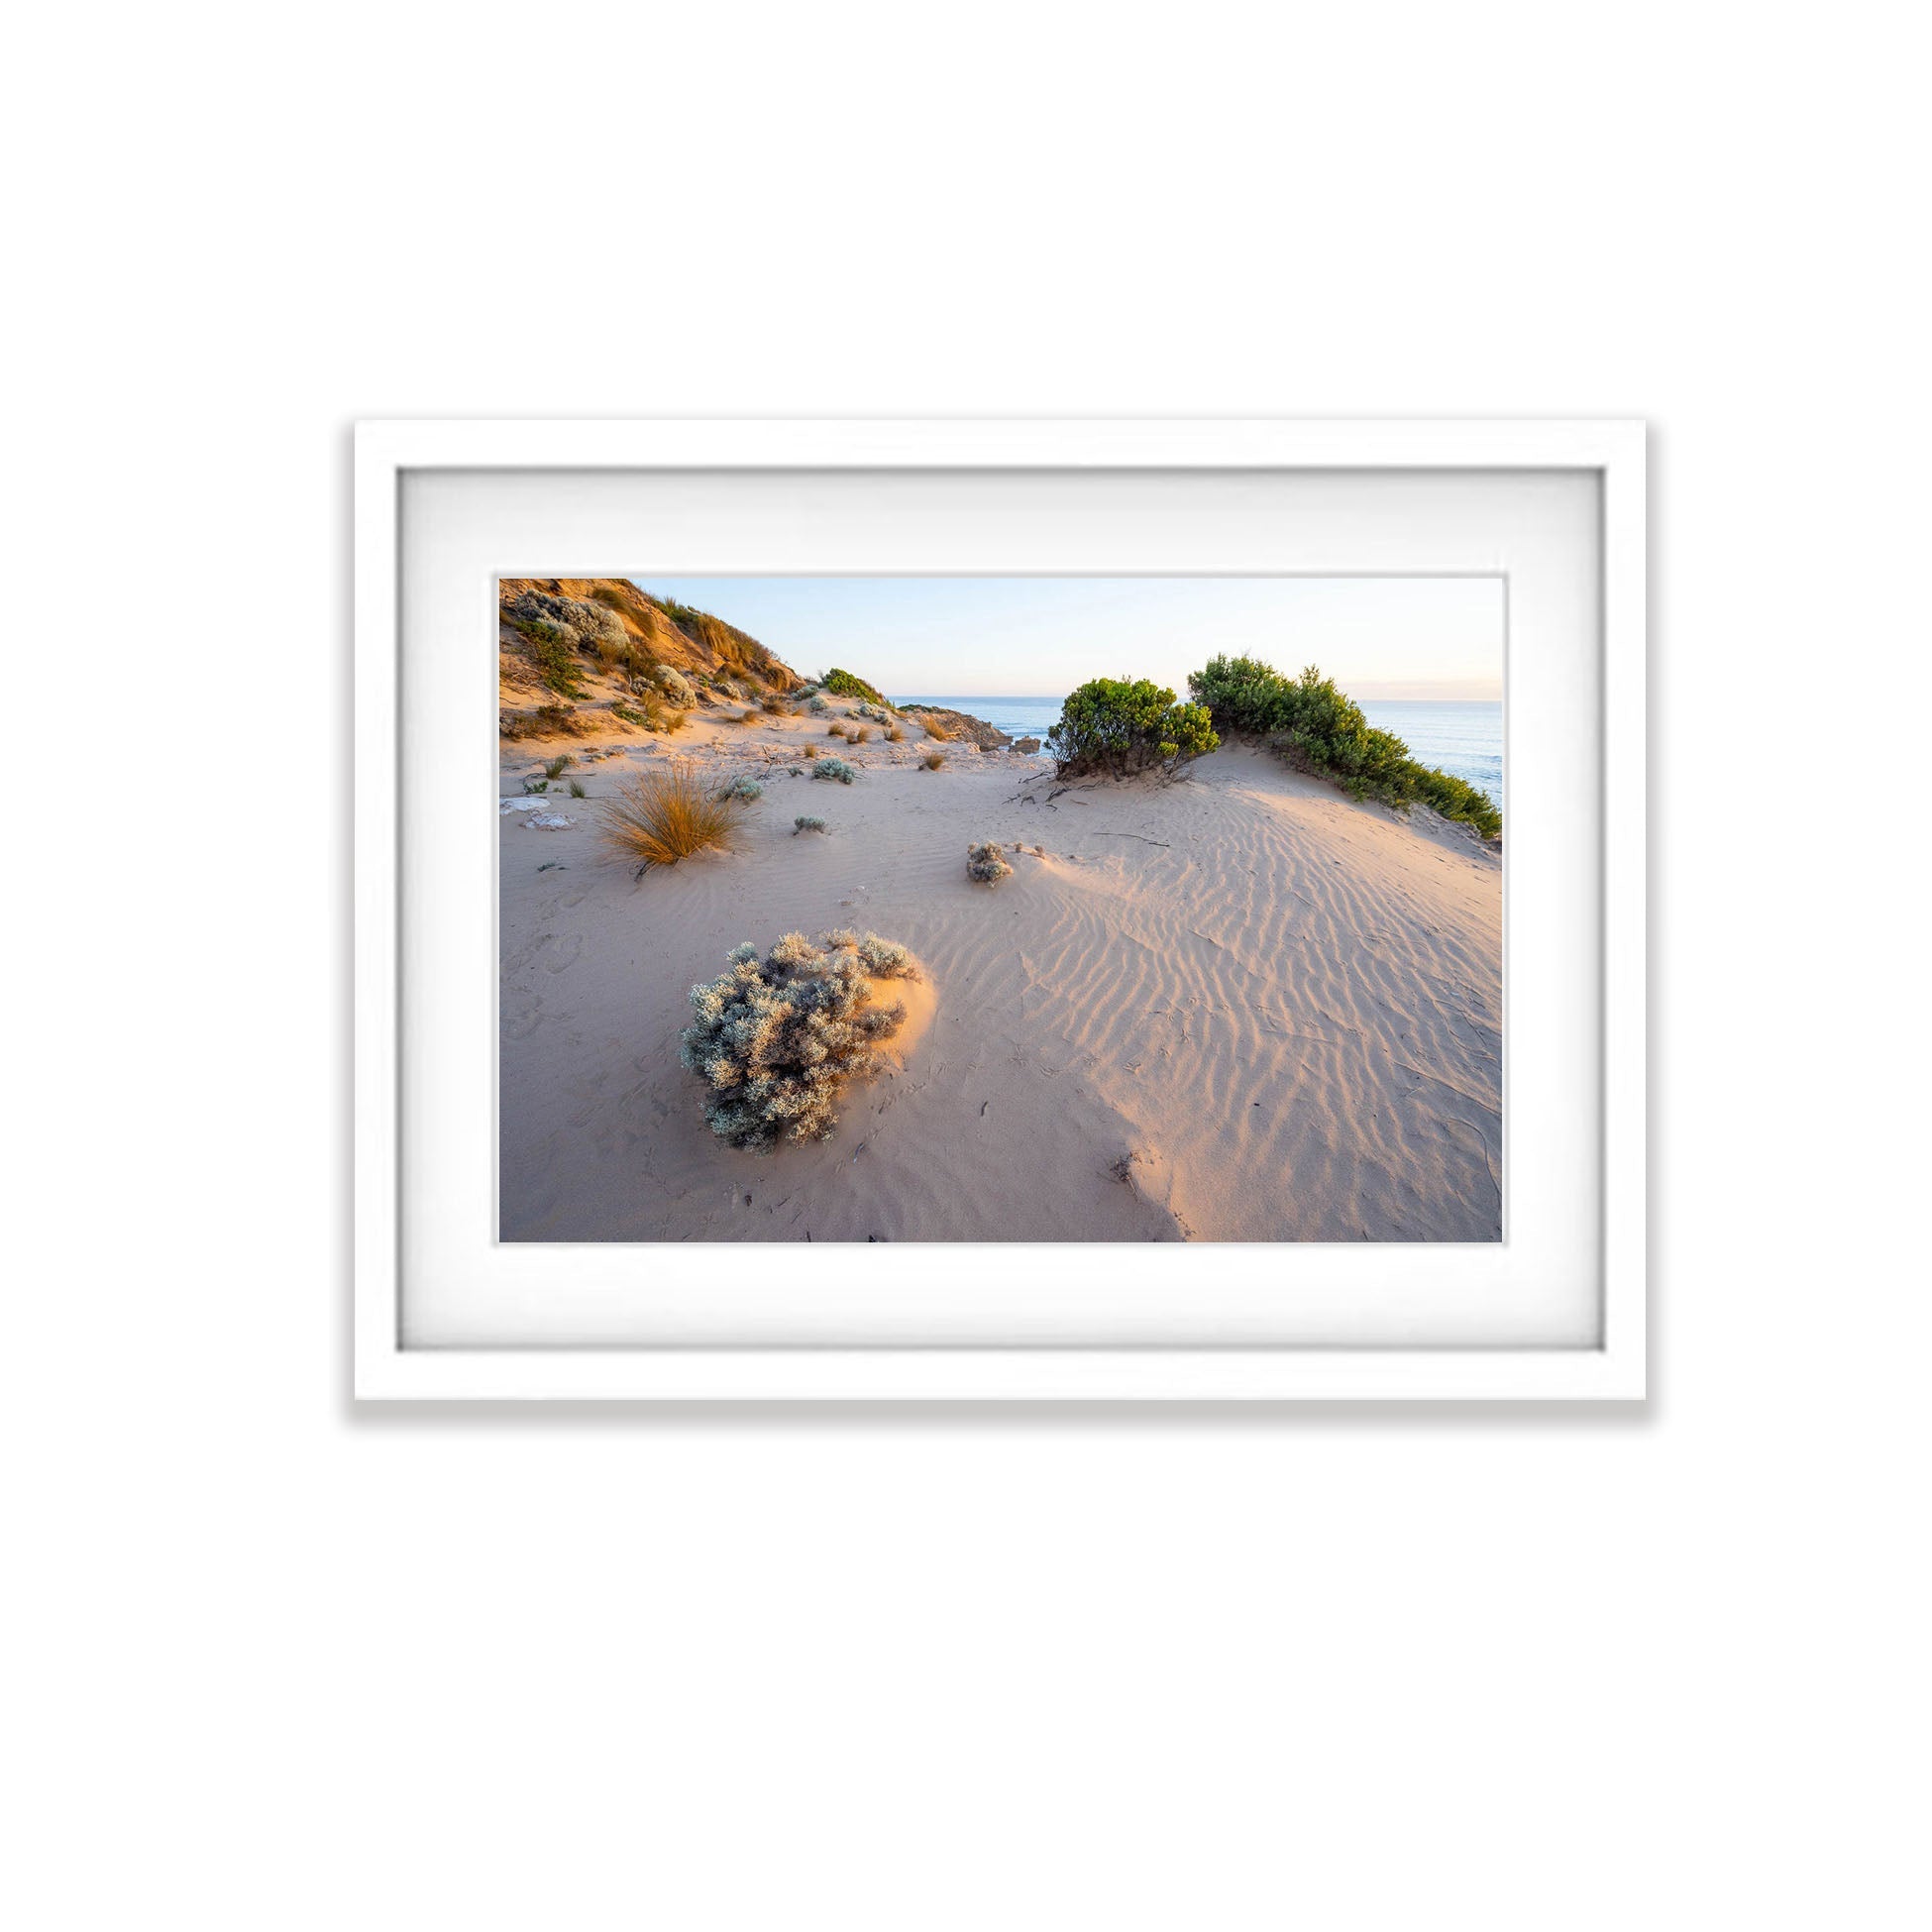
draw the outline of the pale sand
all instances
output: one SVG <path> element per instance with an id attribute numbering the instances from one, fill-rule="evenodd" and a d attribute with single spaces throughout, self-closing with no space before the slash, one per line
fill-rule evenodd
<path id="1" fill-rule="evenodd" d="M 1501 860 L 1454 831 L 1354 803 L 1253 751 L 1228 748 L 1193 764 L 1184 783 L 1088 781 L 1060 794 L 1046 766 L 953 744 L 943 772 L 916 769 L 920 735 L 847 751 L 814 718 L 750 727 L 704 723 L 579 772 L 593 799 L 634 766 L 684 754 L 764 778 L 737 855 L 699 857 L 633 883 L 630 868 L 600 860 L 591 805 L 561 800 L 575 826 L 546 832 L 501 818 L 501 1210 L 503 1238 L 550 1240 L 1495 1240 L 1501 1237 Z M 893 1070 L 848 1089 L 835 1139 L 757 1156 L 720 1144 L 703 1125 L 701 1085 L 677 1060 L 690 986 L 720 974 L 731 945 L 846 925 L 908 943 L 925 973 Z M 965 847 L 983 836 L 1046 850 L 1009 853 L 1016 875 L 993 889 L 967 882 Z M 866 768 L 852 786 L 786 775 L 805 739 Z M 503 793 L 547 750 L 505 747 Z M 830 835 L 793 834 L 799 812 L 824 816 Z"/>

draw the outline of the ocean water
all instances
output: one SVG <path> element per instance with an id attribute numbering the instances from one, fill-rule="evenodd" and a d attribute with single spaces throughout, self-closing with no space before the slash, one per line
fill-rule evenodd
<path id="1" fill-rule="evenodd" d="M 1361 707 L 1371 724 L 1401 736 L 1418 762 L 1444 770 L 1483 789 L 1500 810 L 1504 807 L 1503 744 L 1503 705 L 1496 701 L 1364 700 Z M 911 694 L 895 697 L 895 703 L 921 702 L 961 711 L 984 719 L 1013 736 L 1045 736 L 1061 714 L 1062 698 L 1019 696 L 958 696 Z"/>
<path id="2" fill-rule="evenodd" d="M 1503 761 L 1503 707 L 1500 701 L 1378 700 L 1362 702 L 1361 707 L 1371 724 L 1401 737 L 1418 763 L 1438 768 L 1482 789 L 1500 811 L 1505 808 Z"/>

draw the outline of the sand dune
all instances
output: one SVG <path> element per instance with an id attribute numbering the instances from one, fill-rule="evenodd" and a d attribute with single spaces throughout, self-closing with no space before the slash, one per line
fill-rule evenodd
<path id="1" fill-rule="evenodd" d="M 1197 760 L 1183 783 L 1090 781 L 1062 790 L 1034 760 L 952 745 L 945 771 L 917 769 L 918 741 L 846 749 L 825 737 L 822 718 L 746 726 L 703 723 L 581 774 L 592 798 L 636 762 L 689 754 L 765 780 L 737 855 L 696 859 L 641 880 L 599 857 L 591 804 L 560 802 L 573 826 L 545 831 L 501 819 L 501 1234 L 504 1239 L 1494 1240 L 1501 1237 L 1501 861 L 1451 828 L 1403 822 L 1239 748 Z M 926 992 L 893 1069 L 849 1091 L 835 1139 L 757 1158 L 721 1145 L 704 1128 L 698 1083 L 677 1061 L 690 985 L 718 975 L 730 945 L 850 924 L 908 943 L 922 964 Z M 992 890 L 966 881 L 964 848 L 978 836 L 1022 843 L 1014 877 Z M 805 737 L 865 769 L 850 787 L 787 775 Z M 532 753 L 507 748 L 503 793 L 516 793 Z M 826 817 L 829 835 L 792 835 L 802 811 Z"/>

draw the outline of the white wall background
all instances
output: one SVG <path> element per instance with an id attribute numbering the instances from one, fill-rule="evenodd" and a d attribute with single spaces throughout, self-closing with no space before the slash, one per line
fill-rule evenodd
<path id="1" fill-rule="evenodd" d="M 1922 768 L 1926 690 L 1925 126 L 1904 9 L 1853 2 L 1827 17 L 1717 6 L 1082 10 L 430 8 L 45 10 L 12 31 L 6 464 L 11 778 L 6 869 L 7 1173 L 4 1916 L 21 1926 L 871 1928 L 1879 1926 L 1924 1924 L 1926 1297 Z M 358 414 L 967 413 L 1643 413 L 1655 423 L 1656 1399 L 1647 1415 L 357 1417 L 345 1406 L 347 447 Z"/>

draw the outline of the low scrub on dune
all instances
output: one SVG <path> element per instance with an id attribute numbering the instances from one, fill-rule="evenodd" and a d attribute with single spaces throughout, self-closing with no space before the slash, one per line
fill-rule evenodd
<path id="1" fill-rule="evenodd" d="M 684 674 L 672 666 L 659 664 L 652 674 L 659 688 L 671 702 L 685 709 L 693 708 L 698 702 L 697 692 Z"/>
<path id="2" fill-rule="evenodd" d="M 1502 816 L 1487 794 L 1463 780 L 1416 761 L 1401 737 L 1371 725 L 1358 705 L 1311 665 L 1295 680 L 1286 679 L 1264 661 L 1218 656 L 1189 678 L 1190 689 L 1222 728 L 1254 735 L 1297 770 L 1328 780 L 1357 799 L 1372 800 L 1406 810 L 1416 803 L 1426 804 L 1448 818 L 1469 824 L 1485 839 L 1501 833 Z"/>
<path id="3" fill-rule="evenodd" d="M 942 751 L 929 749 L 921 755 L 919 763 L 926 771 L 937 771 L 947 763 L 946 754 Z"/>
<path id="4" fill-rule="evenodd" d="M 1158 766 L 1171 767 L 1215 749 L 1219 741 L 1205 705 L 1177 702 L 1175 693 L 1145 680 L 1098 679 L 1085 684 L 1066 698 L 1061 716 L 1045 740 L 1062 777 L 1101 773 L 1122 776 Z"/>
<path id="5" fill-rule="evenodd" d="M 864 680 L 835 666 L 818 680 L 820 687 L 831 694 L 865 701 L 884 706 L 887 700 L 877 689 Z"/>
<path id="6" fill-rule="evenodd" d="M 814 780 L 833 780 L 842 784 L 851 784 L 856 776 L 856 768 L 840 758 L 828 756 L 819 760 L 814 767 L 812 775 Z"/>
<path id="7" fill-rule="evenodd" d="M 692 987 L 690 999 L 696 1017 L 681 1038 L 681 1062 L 706 1083 L 705 1117 L 714 1133 L 735 1147 L 765 1152 L 783 1138 L 799 1141 L 831 1139 L 837 1123 L 836 1096 L 844 1082 L 878 1070 L 877 1045 L 897 1031 L 906 1017 L 904 1005 L 868 1005 L 875 981 L 916 976 L 909 950 L 897 943 L 843 930 L 822 935 L 815 943 L 800 933 L 787 934 L 761 959 L 755 944 L 742 943 L 728 955 L 729 970 L 715 982 Z"/>
<path id="8" fill-rule="evenodd" d="M 560 696 L 575 700 L 587 695 L 582 681 L 582 665 L 575 653 L 555 633 L 533 626 L 516 625 L 528 648 L 528 654 L 544 684 Z"/>
<path id="9" fill-rule="evenodd" d="M 1003 845 L 990 840 L 968 845 L 967 875 L 974 882 L 995 885 L 1012 874 L 1013 868 L 1006 862 Z"/>
<path id="10" fill-rule="evenodd" d="M 740 676 L 750 675 L 772 683 L 789 683 L 791 674 L 761 642 L 712 614 L 669 597 L 655 596 L 645 595 L 664 615 L 690 638 L 710 651 L 718 661 Z"/>
<path id="11" fill-rule="evenodd" d="M 849 743 L 856 745 L 864 744 L 869 740 L 870 732 L 866 726 L 855 726 L 846 734 Z"/>
<path id="12" fill-rule="evenodd" d="M 504 619 L 520 634 L 543 680 L 562 696 L 575 698 L 583 694 L 579 683 L 585 655 L 597 656 L 614 665 L 635 647 L 629 633 L 617 612 L 602 603 L 525 590 L 501 609 Z"/>
<path id="13" fill-rule="evenodd" d="M 812 814 L 800 814 L 795 819 L 795 836 L 806 831 L 822 833 L 827 831 L 827 823 L 822 817 Z"/>
<path id="14" fill-rule="evenodd" d="M 893 724 L 884 734 L 888 741 L 897 743 L 905 741 L 906 733 L 898 724 Z"/>
<path id="15" fill-rule="evenodd" d="M 560 778 L 566 770 L 577 762 L 574 754 L 564 753 L 546 761 L 543 766 L 545 777 L 549 780 L 554 781 Z"/>
<path id="16" fill-rule="evenodd" d="M 801 755 L 807 761 L 816 760 L 820 755 L 817 745 L 807 741 L 803 747 Z"/>
<path id="17" fill-rule="evenodd" d="M 673 735 L 685 726 L 685 713 L 668 705 L 648 687 L 638 693 L 636 704 L 619 701 L 611 703 L 610 712 L 612 716 L 636 728 Z"/>
<path id="18" fill-rule="evenodd" d="M 764 795 L 764 787 L 760 782 L 748 776 L 740 776 L 721 788 L 720 797 L 747 803 L 761 799 Z"/>
<path id="19" fill-rule="evenodd" d="M 611 796 L 600 802 L 602 840 L 613 856 L 634 863 L 638 877 L 653 867 L 669 867 L 703 850 L 730 851 L 733 847 L 740 818 L 730 799 L 721 796 L 702 778 L 696 763 L 680 759 L 663 768 L 636 774 L 623 780 Z"/>

